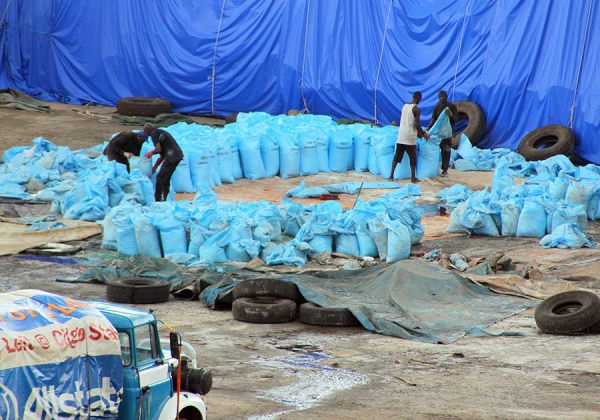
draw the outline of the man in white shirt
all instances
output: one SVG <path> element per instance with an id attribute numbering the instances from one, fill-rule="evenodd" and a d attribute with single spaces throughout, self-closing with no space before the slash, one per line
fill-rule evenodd
<path id="1" fill-rule="evenodd" d="M 422 98 L 422 93 L 418 91 L 413 94 L 413 98 L 411 102 L 406 104 L 402 108 L 395 153 L 390 176 L 388 179 L 392 180 L 396 167 L 402 160 L 405 152 L 408 154 L 410 163 L 411 173 L 411 183 L 417 183 L 421 181 L 416 178 L 416 168 L 417 160 L 416 141 L 417 137 L 424 137 L 427 141 L 430 135 L 422 129 L 420 122 L 420 110 L 418 106 Z"/>

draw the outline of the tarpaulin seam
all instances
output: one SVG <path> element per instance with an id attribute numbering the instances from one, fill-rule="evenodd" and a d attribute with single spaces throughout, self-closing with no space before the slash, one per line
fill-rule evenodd
<path id="1" fill-rule="evenodd" d="M 5 18 L 8 11 L 8 9 L 12 0 L 9 0 L 3 14 L 1 20 L 0 18 L 0 23 L 4 22 L 4 18 Z"/>
<path id="2" fill-rule="evenodd" d="M 463 19 L 463 23 L 461 32 L 461 36 L 460 40 L 455 71 L 454 79 L 452 89 L 452 96 L 451 101 L 454 102 L 455 98 L 455 90 L 457 77 L 459 66 L 460 58 L 462 47 L 463 42 L 466 23 L 467 16 L 470 4 L 471 4 L 471 0 L 469 0 L 466 7 L 465 12 Z"/>
<path id="3" fill-rule="evenodd" d="M 306 58 L 307 49 L 308 35 L 309 20 L 310 6 L 310 0 L 307 3 L 306 22 L 305 39 L 304 43 L 303 62 L 302 66 L 301 85 L 300 87 L 302 99 L 304 106 L 303 113 L 310 113 L 310 110 L 308 108 L 304 91 L 305 70 Z"/>
<path id="4" fill-rule="evenodd" d="M 214 100 L 215 81 L 216 65 L 216 61 L 217 47 L 219 39 L 224 12 L 225 8 L 226 0 L 223 0 L 222 8 L 220 18 L 219 24 L 215 41 L 213 60 L 213 65 L 211 79 L 212 84 L 211 89 L 211 105 L 212 115 L 215 115 Z"/>
<path id="5" fill-rule="evenodd" d="M 575 104 L 581 73 L 586 43 L 587 43 L 587 38 L 589 25 L 592 9 L 593 0 L 590 0 L 587 19 L 585 29 L 583 43 L 581 51 L 580 62 L 578 68 L 576 82 L 574 91 L 570 117 L 567 125 L 572 131 L 573 125 L 575 107 Z"/>
<path id="6" fill-rule="evenodd" d="M 390 0 L 384 33 L 382 41 L 380 56 L 377 73 L 375 82 L 374 91 L 374 115 L 373 120 L 375 124 L 378 124 L 377 113 L 377 90 L 379 79 L 385 44 L 390 17 L 392 8 L 393 0 Z"/>

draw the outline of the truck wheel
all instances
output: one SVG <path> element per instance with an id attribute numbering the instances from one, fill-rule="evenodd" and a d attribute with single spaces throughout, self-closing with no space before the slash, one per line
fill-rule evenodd
<path id="1" fill-rule="evenodd" d="M 570 334 L 583 332 L 600 321 L 600 298 L 592 292 L 584 291 L 570 291 L 557 294 L 546 299 L 536 308 L 534 317 L 538 328 L 544 332 L 554 334 Z"/>
<path id="2" fill-rule="evenodd" d="M 299 321 L 306 324 L 325 326 L 350 326 L 361 325 L 354 315 L 346 308 L 333 308 L 321 307 L 311 302 L 303 303 L 299 308 Z"/>
<path id="3" fill-rule="evenodd" d="M 133 277 L 135 278 L 124 278 L 107 280 L 107 301 L 118 303 L 139 304 L 148 304 L 165 302 L 169 300 L 170 292 L 170 284 L 168 281 L 152 278 Z"/>
<path id="4" fill-rule="evenodd" d="M 267 296 L 285 299 L 289 299 L 299 304 L 303 299 L 296 284 L 290 281 L 272 278 L 258 278 L 254 279 L 242 280 L 235 285 L 233 289 L 234 299 L 249 297 L 254 297 Z"/>
<path id="5" fill-rule="evenodd" d="M 468 123 L 465 129 L 460 133 L 456 133 L 455 136 L 460 139 L 461 134 L 465 134 L 469 139 L 473 146 L 479 141 L 484 131 L 486 121 L 485 116 L 481 108 L 474 102 L 466 100 L 460 100 L 453 103 L 456 105 L 458 113 L 458 119 L 457 123 L 462 120 L 468 119 Z"/>
<path id="6" fill-rule="evenodd" d="M 128 116 L 151 117 L 155 117 L 160 114 L 165 113 L 172 113 L 172 103 L 168 100 L 160 98 L 146 97 L 126 97 L 118 100 L 117 105 L 117 113 L 121 115 Z"/>
<path id="7" fill-rule="evenodd" d="M 234 300 L 232 306 L 232 313 L 235 320 L 246 322 L 267 324 L 288 322 L 294 320 L 297 309 L 296 303 L 289 299 L 283 299 L 275 297 L 263 296 L 258 297 L 243 297 Z"/>
<path id="8" fill-rule="evenodd" d="M 547 125 L 534 130 L 527 134 L 521 141 L 518 147 L 518 153 L 524 157 L 528 161 L 537 161 L 547 159 L 553 156 L 561 154 L 569 156 L 573 150 L 575 141 L 573 132 L 568 127 L 560 125 Z"/>

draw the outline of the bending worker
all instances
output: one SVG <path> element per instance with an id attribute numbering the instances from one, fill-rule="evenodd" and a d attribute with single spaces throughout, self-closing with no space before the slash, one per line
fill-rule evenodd
<path id="1" fill-rule="evenodd" d="M 149 123 L 144 126 L 143 132 L 146 138 L 150 136 L 154 145 L 154 150 L 147 152 L 144 157 L 150 158 L 155 154 L 161 155 L 152 168 L 153 174 L 162 162 L 162 165 L 156 179 L 155 199 L 157 202 L 166 200 L 170 190 L 170 186 L 171 178 L 177 166 L 183 158 L 183 152 L 171 134 L 164 130 L 155 128 L 152 124 Z"/>
<path id="2" fill-rule="evenodd" d="M 144 136 L 139 133 L 129 132 L 121 132 L 112 138 L 102 153 L 107 156 L 108 161 L 112 161 L 114 160 L 126 166 L 129 173 L 130 171 L 130 167 L 128 158 L 132 156 L 139 156 L 143 144 L 145 140 Z"/>

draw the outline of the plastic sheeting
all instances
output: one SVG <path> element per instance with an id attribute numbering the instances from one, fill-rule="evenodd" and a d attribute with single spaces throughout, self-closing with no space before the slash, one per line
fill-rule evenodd
<path id="1" fill-rule="evenodd" d="M 551 123 L 572 126 L 577 138 L 575 153 L 591 162 L 600 163 L 596 128 L 600 123 L 597 100 L 600 86 L 595 80 L 600 66 L 595 53 L 600 46 L 600 32 L 594 31 L 600 18 L 600 3 L 591 0 L 525 2 L 514 0 L 395 0 L 367 2 L 293 0 L 288 2 L 269 0 L 203 0 L 156 2 L 106 0 L 101 2 L 40 2 L 32 0 L 0 0 L 0 87 L 11 87 L 43 100 L 114 105 L 121 96 L 155 96 L 172 100 L 176 112 L 222 115 L 240 111 L 261 111 L 278 114 L 296 108 L 330 116 L 372 120 L 384 125 L 399 118 L 400 109 L 416 89 L 423 92 L 422 111 L 424 124 L 437 102 L 437 91 L 447 89 L 450 100 L 470 99 L 481 106 L 487 118 L 487 128 L 479 147 L 515 149 L 523 136 L 534 129 Z"/>
<path id="2" fill-rule="evenodd" d="M 359 270 L 318 271 L 292 275 L 269 273 L 269 278 L 277 278 L 296 283 L 305 299 L 323 307 L 347 307 L 368 331 L 417 341 L 446 344 L 456 341 L 476 327 L 486 327 L 539 303 L 521 297 L 497 294 L 443 267 L 422 261 L 404 260 L 396 263 Z M 179 282 L 177 277 L 172 276 L 172 263 L 162 259 L 135 256 L 120 262 L 120 267 L 126 271 L 116 272 L 113 267 L 87 269 L 78 279 L 62 280 L 72 282 L 104 281 L 108 278 L 131 275 L 151 275 L 171 281 L 171 292 L 182 290 L 187 286 Z M 219 301 L 227 301 L 235 283 L 249 279 L 264 277 L 266 274 L 232 268 L 220 272 L 196 267 L 179 267 L 178 271 L 187 278 L 203 279 L 213 285 L 203 290 L 200 298 L 206 306 L 214 309 Z"/>

